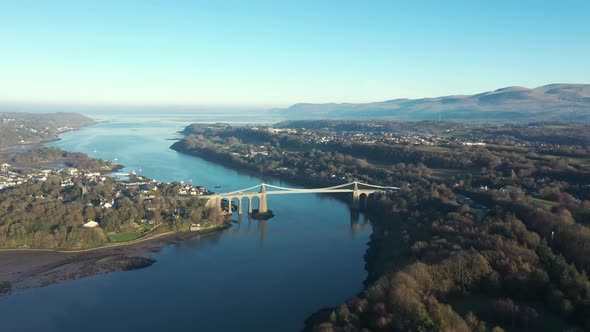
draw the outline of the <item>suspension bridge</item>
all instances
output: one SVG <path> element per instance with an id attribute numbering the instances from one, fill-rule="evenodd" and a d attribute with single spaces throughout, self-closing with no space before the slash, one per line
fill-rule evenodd
<path id="1" fill-rule="evenodd" d="M 376 194 L 392 190 L 399 190 L 398 187 L 379 186 L 355 181 L 348 183 L 330 187 L 308 189 L 302 188 L 290 188 L 277 186 L 263 183 L 252 187 L 225 193 L 199 196 L 204 199 L 208 199 L 207 206 L 219 208 L 223 212 L 232 214 L 232 202 L 237 199 L 237 210 L 239 214 L 243 213 L 242 203 L 243 199 L 247 199 L 248 203 L 248 212 L 250 215 L 253 211 L 253 201 L 258 199 L 258 213 L 264 213 L 268 212 L 267 195 L 274 195 L 297 194 L 309 194 L 352 193 L 351 208 L 356 209 L 366 208 L 368 200 Z"/>

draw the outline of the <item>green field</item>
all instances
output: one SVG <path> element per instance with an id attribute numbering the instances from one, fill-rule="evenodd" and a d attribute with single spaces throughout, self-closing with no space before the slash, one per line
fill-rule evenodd
<path id="1" fill-rule="evenodd" d="M 556 202 L 546 200 L 537 198 L 532 198 L 532 201 L 540 204 L 548 208 L 551 208 L 555 206 L 556 206 L 560 205 Z"/>
<path id="2" fill-rule="evenodd" d="M 492 144 L 487 144 L 486 147 L 491 149 L 495 149 L 504 151 L 520 153 L 525 153 L 527 152 L 531 149 L 527 147 L 517 146 L 508 145 Z"/>
<path id="3" fill-rule="evenodd" d="M 571 164 L 577 164 L 581 165 L 590 164 L 590 158 L 578 157 L 573 157 L 556 155 L 544 153 L 540 153 L 538 158 L 530 158 L 528 159 L 547 160 L 558 159 L 560 158 L 565 159 Z"/>
<path id="4" fill-rule="evenodd" d="M 579 164 L 581 165 L 590 164 L 590 158 L 569 157 L 566 157 L 569 163 L 574 163 Z"/>
<path id="5" fill-rule="evenodd" d="M 480 175 L 480 170 L 476 168 L 459 169 L 443 168 L 432 168 L 433 174 L 435 176 L 444 179 L 449 179 L 455 176 L 465 175 L 469 173 L 473 175 L 474 177 Z"/>
<path id="6" fill-rule="evenodd" d="M 126 242 L 135 240 L 140 238 L 144 236 L 144 234 L 143 233 L 135 232 L 126 232 L 128 233 L 124 233 L 109 235 L 110 240 L 113 242 Z"/>
<path id="7" fill-rule="evenodd" d="M 453 149 L 448 147 L 437 145 L 418 145 L 420 146 L 415 146 L 414 148 L 421 151 L 434 152 L 448 152 L 452 150 Z"/>

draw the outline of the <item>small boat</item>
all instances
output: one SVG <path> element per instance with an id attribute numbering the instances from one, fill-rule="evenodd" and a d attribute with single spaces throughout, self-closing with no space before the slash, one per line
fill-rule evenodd
<path id="1" fill-rule="evenodd" d="M 221 186 L 219 185 L 217 185 L 213 188 L 221 188 Z"/>

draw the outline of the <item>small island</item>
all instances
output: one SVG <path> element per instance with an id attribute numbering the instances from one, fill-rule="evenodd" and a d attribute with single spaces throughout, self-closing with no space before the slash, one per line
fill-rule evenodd
<path id="1" fill-rule="evenodd" d="M 260 212 L 256 209 L 254 209 L 250 215 L 251 218 L 257 220 L 268 220 L 275 216 L 272 210 L 268 210 L 265 212 Z"/>

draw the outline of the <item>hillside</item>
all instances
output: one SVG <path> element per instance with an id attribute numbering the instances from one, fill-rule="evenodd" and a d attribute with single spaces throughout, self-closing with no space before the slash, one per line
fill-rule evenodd
<path id="1" fill-rule="evenodd" d="M 57 139 L 60 133 L 95 123 L 92 119 L 76 113 L 58 113 L 44 114 L 11 112 L 2 112 L 0 115 L 0 150 L 18 145 L 36 143 L 53 140 Z"/>
<path id="2" fill-rule="evenodd" d="M 473 95 L 460 95 L 418 99 L 399 99 L 370 103 L 338 103 L 319 104 L 301 103 L 277 111 L 284 117 L 288 119 L 340 119 L 373 118 L 400 120 L 428 120 L 483 121 L 517 122 L 532 121 L 575 121 L 590 122 L 590 84 L 552 84 L 532 89 L 521 87 L 509 87 Z"/>

